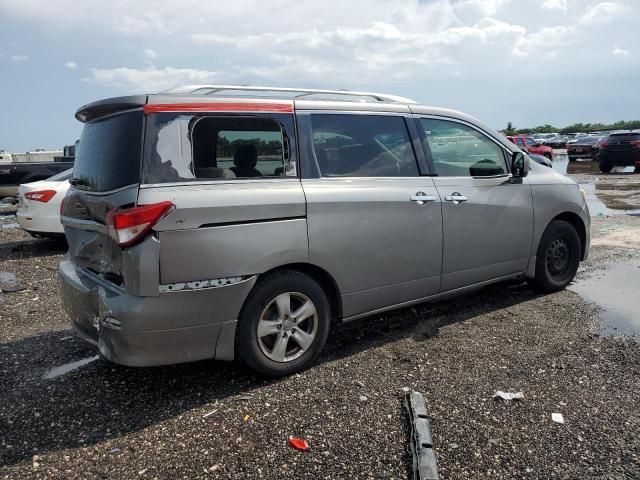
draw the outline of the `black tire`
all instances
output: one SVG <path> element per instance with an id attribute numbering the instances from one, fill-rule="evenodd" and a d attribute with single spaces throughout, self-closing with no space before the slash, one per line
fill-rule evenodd
<path id="1" fill-rule="evenodd" d="M 236 333 L 235 344 L 236 358 L 258 373 L 272 377 L 284 376 L 302 370 L 311 364 L 321 352 L 326 342 L 330 328 L 330 308 L 328 299 L 326 294 L 320 285 L 308 275 L 294 270 L 281 270 L 262 276 L 253 288 L 240 313 Z M 297 358 L 282 362 L 275 361 L 267 356 L 258 338 L 258 324 L 261 316 L 277 297 L 288 292 L 297 293 L 307 297 L 315 306 L 317 326 L 312 344 Z M 289 331 L 292 338 L 295 331 L 295 327 Z M 295 348 L 297 343 L 290 344 Z"/>
<path id="2" fill-rule="evenodd" d="M 599 165 L 600 171 L 603 173 L 608 173 L 612 171 L 613 165 L 609 163 L 603 162 L 602 161 Z"/>
<path id="3" fill-rule="evenodd" d="M 577 232 L 573 225 L 564 221 L 554 220 L 547 227 L 543 234 L 538 248 L 536 260 L 535 275 L 529 282 L 538 292 L 547 293 L 562 290 L 573 280 L 578 268 L 581 256 L 581 243 Z"/>

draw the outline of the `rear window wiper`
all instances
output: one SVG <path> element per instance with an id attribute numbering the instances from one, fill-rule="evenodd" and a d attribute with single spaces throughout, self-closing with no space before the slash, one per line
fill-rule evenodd
<path id="1" fill-rule="evenodd" d="M 88 186 L 91 184 L 85 180 L 77 178 L 73 178 L 73 177 L 69 179 L 69 181 L 70 185 L 75 186 Z"/>

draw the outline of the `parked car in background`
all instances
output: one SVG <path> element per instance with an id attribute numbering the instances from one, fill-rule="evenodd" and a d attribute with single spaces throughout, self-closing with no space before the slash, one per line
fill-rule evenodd
<path id="1" fill-rule="evenodd" d="M 7 197 L 13 197 L 17 196 L 19 184 L 28 183 L 44 180 L 73 167 L 73 161 L 54 161 L 32 162 L 15 162 L 0 165 L 0 198 Z M 15 153 L 13 156 L 15 161 Z"/>
<path id="2" fill-rule="evenodd" d="M 589 250 L 590 218 L 586 202 L 574 180 L 536 163 L 503 136 L 472 117 L 456 111 L 420 105 L 398 96 L 372 93 L 260 87 L 189 86 L 162 93 L 103 100 L 81 107 L 75 115 L 84 125 L 70 187 L 62 207 L 62 221 L 70 248 L 59 264 L 62 304 L 78 334 L 96 345 L 103 358 L 126 365 L 147 366 L 214 358 L 224 360 L 238 359 L 262 374 L 282 376 L 305 368 L 320 354 L 333 324 L 466 291 L 522 275 L 540 292 L 558 291 L 568 286 Z"/>
<path id="3" fill-rule="evenodd" d="M 548 143 L 546 142 L 560 136 L 560 134 L 558 133 L 535 133 L 531 135 L 530 135 L 533 139 L 539 143 L 544 144 Z"/>
<path id="4" fill-rule="evenodd" d="M 550 160 L 552 160 L 553 150 L 551 147 L 541 144 L 535 140 L 531 137 L 524 135 L 515 135 L 506 137 L 513 143 L 514 143 L 523 150 L 529 153 L 532 153 L 544 156 Z"/>
<path id="5" fill-rule="evenodd" d="M 73 169 L 69 169 L 45 180 L 20 185 L 18 191 L 19 207 L 16 214 L 18 225 L 34 236 L 44 236 L 55 237 L 64 235 L 64 230 L 60 218 L 60 207 L 69 187 L 69 180 L 72 175 Z"/>
<path id="6" fill-rule="evenodd" d="M 610 172 L 614 166 L 635 166 L 635 171 L 640 173 L 640 132 L 624 132 L 622 133 L 614 133 L 603 139 L 598 145 L 598 151 L 596 159 L 599 163 L 600 170 L 605 173 Z"/>
<path id="7" fill-rule="evenodd" d="M 559 136 L 551 138 L 548 139 L 544 141 L 544 145 L 546 145 L 554 149 L 561 149 L 566 148 L 567 141 L 569 140 L 569 137 L 563 135 L 559 135 Z"/>
<path id="8" fill-rule="evenodd" d="M 571 141 L 567 142 L 566 149 L 567 147 L 567 154 L 570 161 L 574 161 L 578 159 L 587 159 L 591 160 L 595 159 L 598 153 L 598 144 L 603 138 L 602 136 L 583 136 Z"/>

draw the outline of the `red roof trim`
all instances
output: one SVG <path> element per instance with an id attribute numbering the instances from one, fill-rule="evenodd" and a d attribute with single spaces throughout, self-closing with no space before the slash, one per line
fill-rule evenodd
<path id="1" fill-rule="evenodd" d="M 146 104 L 143 108 L 145 114 L 161 112 L 261 112 L 284 113 L 293 113 L 293 105 L 286 103 L 267 103 L 245 102 L 236 102 L 232 103 L 222 102 L 209 102 L 207 103 L 187 103 L 165 104 Z"/>

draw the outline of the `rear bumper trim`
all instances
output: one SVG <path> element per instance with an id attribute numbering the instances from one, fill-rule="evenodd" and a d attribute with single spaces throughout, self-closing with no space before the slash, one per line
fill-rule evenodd
<path id="1" fill-rule="evenodd" d="M 239 283 L 213 288 L 184 291 L 179 295 L 164 293 L 157 296 L 141 297 L 112 287 L 77 268 L 69 258 L 65 256 L 59 266 L 62 302 L 75 330 L 85 339 L 97 345 L 102 356 L 111 362 L 131 366 L 150 366 L 172 364 L 214 358 L 232 360 L 235 326 L 241 307 L 254 284 L 257 277 L 251 277 Z M 112 328 L 115 319 L 120 324 L 120 328 Z M 220 344 L 221 339 L 226 345 Z"/>

